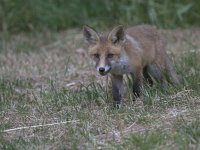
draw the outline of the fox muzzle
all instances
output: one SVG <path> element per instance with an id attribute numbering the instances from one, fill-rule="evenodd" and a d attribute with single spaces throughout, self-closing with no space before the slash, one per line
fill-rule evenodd
<path id="1" fill-rule="evenodd" d="M 101 74 L 99 75 L 107 75 L 105 74 L 109 73 L 110 69 L 111 71 L 111 66 L 105 66 L 103 67 L 97 67 L 97 71 Z"/>

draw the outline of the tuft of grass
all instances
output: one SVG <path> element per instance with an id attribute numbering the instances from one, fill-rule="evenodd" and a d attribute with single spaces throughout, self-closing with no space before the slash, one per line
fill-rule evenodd
<path id="1" fill-rule="evenodd" d="M 164 144 L 167 139 L 167 135 L 163 134 L 164 133 L 157 131 L 153 131 L 155 132 L 146 132 L 142 134 L 134 134 L 130 135 L 127 139 L 124 140 L 124 143 L 120 144 L 121 149 L 125 148 L 126 149 L 133 149 L 133 148 L 142 150 L 146 150 L 155 149 L 157 147 L 159 147 L 159 145 Z"/>
<path id="2" fill-rule="evenodd" d="M 199 116 L 195 116 L 195 118 L 192 122 L 188 122 L 188 121 L 181 117 L 180 118 L 176 125 L 175 125 L 172 133 L 174 141 L 174 142 L 177 146 L 178 144 L 180 149 L 189 149 L 191 148 L 198 149 L 200 145 L 199 146 L 200 140 L 200 135 Z"/>

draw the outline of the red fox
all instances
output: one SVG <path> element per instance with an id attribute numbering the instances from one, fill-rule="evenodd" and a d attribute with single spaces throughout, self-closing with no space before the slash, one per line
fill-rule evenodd
<path id="1" fill-rule="evenodd" d="M 125 29 L 122 25 L 118 26 L 113 29 L 107 34 L 100 34 L 94 29 L 86 25 L 83 28 L 83 33 L 84 37 L 89 45 L 88 51 L 89 55 L 93 58 L 96 63 L 96 70 L 103 76 L 111 72 L 112 91 L 114 106 L 118 106 L 120 105 L 123 92 L 123 74 L 130 74 L 133 78 L 133 93 L 135 97 L 139 97 L 141 94 L 141 90 L 143 87 L 143 78 L 146 79 L 152 86 L 153 82 L 152 77 L 158 81 L 166 89 L 165 75 L 167 75 L 169 80 L 174 84 L 180 84 L 176 73 L 166 52 L 164 42 L 155 27 L 148 25 L 140 25 L 132 27 Z"/>

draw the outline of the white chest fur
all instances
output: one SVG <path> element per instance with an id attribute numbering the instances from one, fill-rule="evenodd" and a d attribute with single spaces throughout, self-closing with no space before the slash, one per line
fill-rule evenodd
<path id="1" fill-rule="evenodd" d="M 118 75 L 120 75 L 133 72 L 133 71 L 130 66 L 129 63 L 129 59 L 127 55 L 125 54 L 123 55 L 122 55 L 118 61 L 112 61 L 111 64 L 112 70 L 111 68 L 111 73 Z"/>

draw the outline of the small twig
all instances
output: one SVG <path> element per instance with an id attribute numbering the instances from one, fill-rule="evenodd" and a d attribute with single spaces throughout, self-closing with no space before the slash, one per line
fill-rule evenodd
<path id="1" fill-rule="evenodd" d="M 132 128 L 136 123 L 136 121 L 134 122 L 128 127 L 123 131 L 126 131 Z"/>
<path id="2" fill-rule="evenodd" d="M 47 124 L 36 125 L 23 127 L 19 127 L 11 129 L 7 129 L 3 131 L 0 131 L 1 132 L 10 132 L 24 129 L 36 128 L 41 127 L 51 126 L 55 125 L 59 125 L 69 123 L 75 123 L 80 121 L 78 120 L 73 120 L 71 121 L 67 121 L 55 123 Z"/>
<path id="3" fill-rule="evenodd" d="M 55 47 L 59 45 L 61 45 L 62 41 L 58 40 L 59 41 L 56 41 L 53 43 L 46 45 L 41 48 L 43 50 L 47 50 L 53 47 Z"/>
<path id="4" fill-rule="evenodd" d="M 66 87 L 68 87 L 76 85 L 77 82 L 73 82 L 66 84 Z"/>
<path id="5" fill-rule="evenodd" d="M 189 49 L 191 50 L 184 51 L 180 51 L 180 53 L 185 54 L 189 53 L 200 52 L 200 49 Z M 173 54 L 175 52 L 169 51 L 166 52 L 169 54 Z"/>

